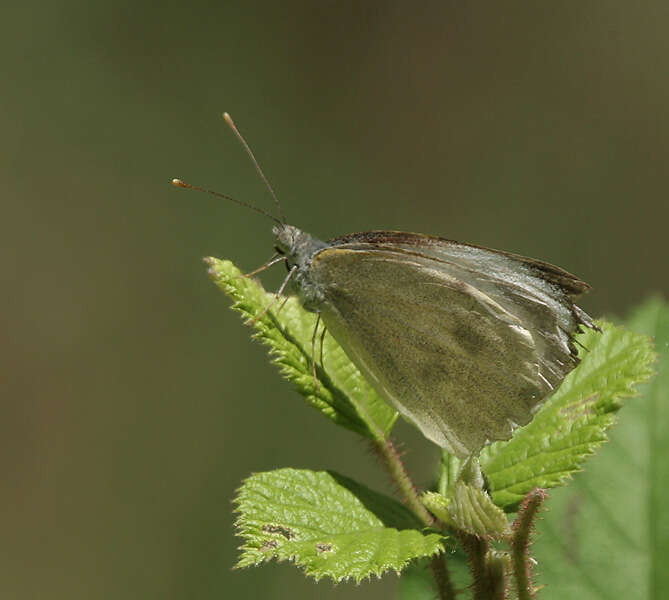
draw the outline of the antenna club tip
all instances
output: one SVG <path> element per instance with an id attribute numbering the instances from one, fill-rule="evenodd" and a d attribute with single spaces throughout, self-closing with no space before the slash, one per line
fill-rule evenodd
<path id="1" fill-rule="evenodd" d="M 234 123 L 229 113 L 227 112 L 223 112 L 222 116 L 223 118 L 226 122 L 227 123 L 232 126 L 234 125 Z"/>
<path id="2" fill-rule="evenodd" d="M 176 178 L 174 178 L 173 180 L 172 178 L 171 184 L 178 187 L 187 187 L 187 185 L 185 182 L 180 179 Z"/>

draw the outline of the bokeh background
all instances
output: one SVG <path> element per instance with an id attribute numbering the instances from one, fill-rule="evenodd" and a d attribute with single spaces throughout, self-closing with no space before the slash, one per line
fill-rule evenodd
<path id="1" fill-rule="evenodd" d="M 669 150 L 669 5 L 665 2 L 347 2 L 91 2 L 65 1 L 8 3 L 3 7 L 0 172 L 2 182 L 0 352 L 2 390 L 0 510 L 0 596 L 21 599 L 387 598 L 397 584 L 395 576 L 360 586 L 311 583 L 288 564 L 232 572 L 238 541 L 232 534 L 231 500 L 240 481 L 251 472 L 286 466 L 334 469 L 384 490 L 387 479 L 353 434 L 339 430 L 308 407 L 279 377 L 206 275 L 201 256 L 229 257 L 249 271 L 273 253 L 269 220 L 221 200 L 172 188 L 170 178 L 181 177 L 271 209 L 271 200 L 219 113 L 229 111 L 248 138 L 293 223 L 322 238 L 373 228 L 419 231 L 526 254 L 561 265 L 589 281 L 595 289 L 581 304 L 593 314 L 622 314 L 651 292 L 668 292 L 667 201 Z M 437 453 L 406 425 L 397 428 L 420 484 L 428 483 Z M 262 279 L 272 289 L 284 273 L 280 268 Z"/>

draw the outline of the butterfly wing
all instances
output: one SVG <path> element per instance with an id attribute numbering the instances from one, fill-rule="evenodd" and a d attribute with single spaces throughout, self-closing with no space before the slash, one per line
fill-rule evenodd
<path id="1" fill-rule="evenodd" d="M 462 458 L 478 451 L 488 442 L 508 439 L 516 427 L 528 423 L 539 406 L 578 362 L 572 338 L 579 325 L 594 326 L 588 316 L 573 304 L 571 297 L 588 289 L 587 285 L 558 267 L 510 254 L 422 235 L 394 232 L 367 232 L 331 241 L 329 247 L 314 254 L 309 275 L 322 294 L 319 310 L 327 328 L 380 394 L 434 442 Z"/>

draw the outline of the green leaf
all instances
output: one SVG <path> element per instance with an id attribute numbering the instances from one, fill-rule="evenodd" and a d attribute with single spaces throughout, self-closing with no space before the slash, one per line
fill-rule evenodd
<path id="1" fill-rule="evenodd" d="M 586 457 L 591 454 L 607 439 L 606 430 L 614 423 L 623 398 L 634 395 L 636 385 L 648 379 L 653 372 L 652 365 L 655 355 L 648 337 L 605 323 L 600 323 L 603 333 L 590 330 L 578 336 L 578 343 L 588 350 L 581 349 L 581 364 L 564 381 L 558 390 L 529 424 L 517 431 L 511 440 L 494 444 L 484 449 L 480 459 L 494 502 L 508 511 L 514 511 L 525 494 L 535 487 L 546 488 L 558 486 L 579 469 Z"/>
<path id="2" fill-rule="evenodd" d="M 659 357 L 656 377 L 642 388 L 640 398 L 626 404 L 621 411 L 620 423 L 612 430 L 610 442 L 589 462 L 586 471 L 577 474 L 569 486 L 551 493 L 548 509 L 537 523 L 538 534 L 533 549 L 538 563 L 538 583 L 546 585 L 540 597 L 548 600 L 570 598 L 606 600 L 617 598 L 628 600 L 669 598 L 669 571 L 666 566 L 669 549 L 669 505 L 665 499 L 669 483 L 669 335 L 669 305 L 656 299 L 646 303 L 636 311 L 628 324 L 631 329 L 655 337 Z"/>
<path id="3" fill-rule="evenodd" d="M 306 470 L 282 469 L 276 471 L 254 474 L 244 482 L 235 501 L 239 515 L 236 523 L 239 535 L 245 540 L 237 567 L 253 566 L 269 559 L 292 560 L 314 579 L 329 577 L 336 581 L 350 578 L 356 581 L 391 570 L 399 572 L 413 559 L 432 556 L 443 551 L 443 535 L 420 531 L 418 521 L 404 506 L 349 479 L 331 472 L 317 472 Z"/>
<path id="4" fill-rule="evenodd" d="M 256 338 L 269 347 L 272 361 L 279 366 L 282 375 L 293 383 L 309 404 L 340 425 L 372 439 L 383 440 L 392 428 L 397 418 L 397 412 L 386 404 L 371 387 L 329 333 L 324 338 L 322 354 L 325 368 L 320 363 L 320 327 L 316 344 L 316 372 L 319 384 L 314 381 L 312 361 L 312 342 L 316 325 L 316 315 L 305 311 L 295 297 L 289 298 L 282 308 L 282 301 L 277 302 L 274 294 L 268 294 L 256 280 L 242 276 L 241 272 L 229 261 L 207 258 L 210 276 L 216 285 L 234 301 L 232 308 L 248 319 L 255 318 L 271 305 L 270 309 L 253 323 Z"/>

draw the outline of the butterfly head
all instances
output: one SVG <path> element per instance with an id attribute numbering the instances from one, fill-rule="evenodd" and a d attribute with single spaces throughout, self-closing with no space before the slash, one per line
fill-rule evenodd
<path id="1" fill-rule="evenodd" d="M 285 224 L 274 226 L 273 231 L 275 239 L 275 248 L 278 253 L 286 256 L 288 266 L 308 267 L 314 254 L 319 250 L 328 245 L 296 227 Z"/>

